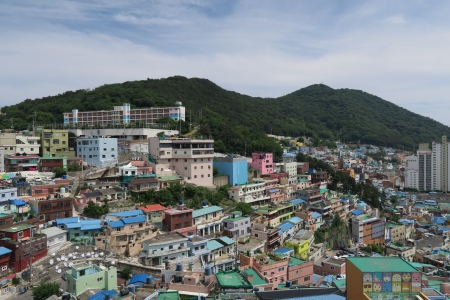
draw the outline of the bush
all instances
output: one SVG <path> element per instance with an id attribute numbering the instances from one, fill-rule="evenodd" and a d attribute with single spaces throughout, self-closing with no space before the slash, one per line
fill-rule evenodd
<path id="1" fill-rule="evenodd" d="M 62 294 L 60 290 L 60 284 L 55 282 L 43 282 L 38 286 L 33 288 L 32 294 L 34 300 L 45 300 L 53 295 L 59 296 L 63 295 Z"/>

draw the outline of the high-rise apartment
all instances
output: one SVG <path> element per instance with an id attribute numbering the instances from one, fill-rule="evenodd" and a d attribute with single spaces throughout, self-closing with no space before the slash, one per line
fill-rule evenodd
<path id="1" fill-rule="evenodd" d="M 173 138 L 169 139 L 160 137 L 152 137 L 148 139 L 149 143 L 149 153 L 152 159 L 157 161 L 155 172 L 158 176 L 171 175 L 178 175 L 183 176 L 184 181 L 201 186 L 213 186 L 213 166 L 214 150 L 213 146 L 214 140 L 210 139 L 204 139 L 206 140 L 183 138 Z"/>
<path id="2" fill-rule="evenodd" d="M 181 102 L 177 101 L 174 107 L 156 108 L 145 108 L 131 109 L 130 104 L 125 102 L 122 106 L 114 106 L 113 110 L 90 111 L 80 112 L 76 109 L 72 109 L 72 113 L 63 113 L 64 125 L 86 125 L 92 127 L 103 127 L 108 125 L 131 124 L 155 124 L 156 120 L 167 116 L 173 120 L 185 120 L 185 107 L 183 107 Z"/>

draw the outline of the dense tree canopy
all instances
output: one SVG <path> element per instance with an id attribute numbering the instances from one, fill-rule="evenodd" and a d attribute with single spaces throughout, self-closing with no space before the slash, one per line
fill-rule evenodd
<path id="1" fill-rule="evenodd" d="M 276 135 L 312 137 L 315 144 L 331 145 L 332 141 L 372 143 L 377 145 L 411 149 L 419 143 L 439 140 L 442 135 L 450 135 L 449 128 L 429 118 L 417 115 L 380 98 L 358 90 L 344 89 L 336 90 L 322 84 L 313 85 L 278 98 L 256 98 L 225 90 L 208 80 L 196 78 L 189 79 L 179 76 L 164 79 L 136 81 L 104 85 L 92 90 L 79 90 L 33 100 L 28 99 L 16 105 L 3 107 L 0 116 L 0 128 L 29 129 L 35 116 L 38 124 L 63 123 L 62 114 L 76 108 L 80 111 L 97 110 L 110 110 L 116 105 L 130 103 L 132 108 L 173 106 L 176 101 L 181 101 L 186 108 L 186 122 L 181 122 L 183 132 L 187 132 L 191 122 L 200 126 L 198 133 L 203 136 L 213 137 L 218 151 L 244 154 L 259 151 L 273 152 L 279 155 L 281 150 L 278 143 L 264 134 L 271 133 Z"/>

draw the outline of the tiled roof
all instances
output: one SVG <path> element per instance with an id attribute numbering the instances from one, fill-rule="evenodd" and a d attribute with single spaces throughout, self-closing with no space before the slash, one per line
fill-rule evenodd
<path id="1" fill-rule="evenodd" d="M 156 211 L 164 210 L 167 209 L 163 206 L 159 204 L 151 204 L 153 205 L 139 206 L 139 208 L 145 212 L 149 212 Z"/>

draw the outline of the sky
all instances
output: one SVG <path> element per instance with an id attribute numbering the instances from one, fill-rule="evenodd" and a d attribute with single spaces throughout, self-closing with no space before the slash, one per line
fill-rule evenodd
<path id="1" fill-rule="evenodd" d="M 176 75 L 205 78 L 226 89 L 253 96 L 278 97 L 313 84 L 322 83 L 336 89 L 345 88 L 361 90 L 380 97 L 412 111 L 449 125 L 450 101 L 446 101 L 450 92 L 450 1 L 346 1 L 308 1 L 175 0 L 87 0 L 83 1 L 17 0 L 2 0 L 0 6 L 0 106 L 12 105 L 28 98 L 32 99 L 58 94 L 69 90 L 90 89 L 106 84 L 137 80 L 164 78 Z"/>

